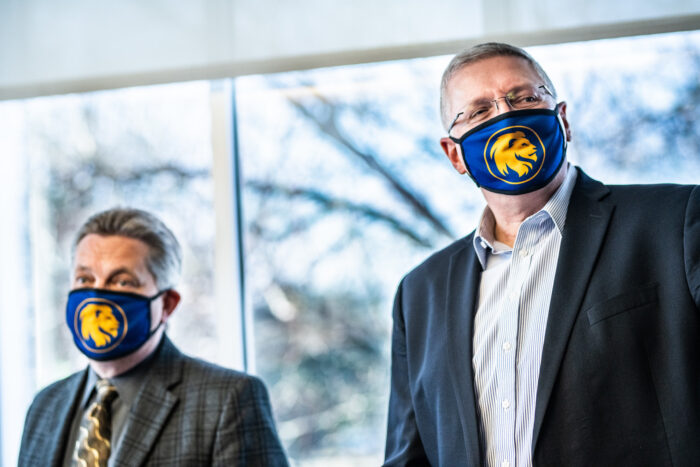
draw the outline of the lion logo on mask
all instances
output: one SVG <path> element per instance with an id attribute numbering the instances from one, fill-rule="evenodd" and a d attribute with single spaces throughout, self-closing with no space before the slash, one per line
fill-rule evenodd
<path id="1" fill-rule="evenodd" d="M 102 304 L 88 303 L 80 312 L 79 316 L 81 324 L 81 334 L 84 340 L 91 338 L 97 347 L 103 347 L 111 342 L 119 333 L 120 324 L 114 315 L 112 308 L 108 305 Z"/>
<path id="2" fill-rule="evenodd" d="M 537 147 L 530 142 L 522 131 L 516 131 L 500 135 L 491 147 L 490 156 L 495 163 L 497 168 L 502 175 L 507 176 L 510 169 L 516 172 L 522 177 L 530 172 L 537 161 Z"/>

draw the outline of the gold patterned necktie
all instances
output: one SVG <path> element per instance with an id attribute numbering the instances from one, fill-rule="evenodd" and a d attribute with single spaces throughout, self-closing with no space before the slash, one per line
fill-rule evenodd
<path id="1" fill-rule="evenodd" d="M 106 467 L 111 449 L 111 412 L 110 405 L 117 395 L 116 388 L 107 380 L 101 379 L 96 382 L 97 395 L 95 400 L 86 411 L 81 422 L 78 439 L 76 443 L 73 455 L 73 466 L 88 467 Z"/>

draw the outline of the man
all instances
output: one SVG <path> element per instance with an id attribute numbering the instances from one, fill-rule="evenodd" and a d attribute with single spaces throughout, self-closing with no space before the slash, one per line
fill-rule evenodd
<path id="1" fill-rule="evenodd" d="M 475 232 L 430 257 L 402 280 L 395 299 L 392 350 L 392 377 L 385 465 L 500 466 L 697 465 L 700 458 L 700 232 L 700 188 L 690 185 L 606 186 L 566 163 L 566 144 L 571 138 L 565 102 L 556 103 L 556 90 L 544 71 L 524 50 L 504 44 L 489 43 L 476 46 L 454 57 L 442 77 L 441 114 L 448 136 L 441 139 L 442 148 L 456 170 L 473 178 L 488 203 Z"/>
<path id="2" fill-rule="evenodd" d="M 165 334 L 164 325 L 177 307 L 181 297 L 175 289 L 181 266 L 181 249 L 172 232 L 156 217 L 141 210 L 117 208 L 93 215 L 79 230 L 75 242 L 72 284 L 66 311 L 66 320 L 76 345 L 89 359 L 89 367 L 42 390 L 36 397 L 28 411 L 19 458 L 19 466 L 51 465 L 106 466 L 204 465 L 286 466 L 287 462 L 276 432 L 266 389 L 259 379 L 180 354 Z"/>

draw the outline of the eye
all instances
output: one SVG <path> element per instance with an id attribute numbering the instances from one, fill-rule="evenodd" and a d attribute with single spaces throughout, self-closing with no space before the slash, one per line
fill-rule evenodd
<path id="1" fill-rule="evenodd" d="M 485 115 L 490 111 L 490 107 L 478 107 L 476 108 L 471 110 L 469 114 L 469 119 L 472 120 L 477 119 L 484 116 Z"/>
<path id="2" fill-rule="evenodd" d="M 122 287 L 138 287 L 138 282 L 134 280 L 128 279 L 123 279 L 117 282 Z"/>
<path id="3" fill-rule="evenodd" d="M 542 97 L 536 94 L 529 93 L 517 97 L 511 101 L 512 105 L 516 108 L 527 108 L 536 106 L 542 102 Z"/>
<path id="4" fill-rule="evenodd" d="M 138 288 L 140 284 L 138 280 L 128 275 L 120 275 L 116 277 L 110 282 L 118 287 L 123 288 Z"/>
<path id="5" fill-rule="evenodd" d="M 90 283 L 92 279 L 90 276 L 83 275 L 79 275 L 74 278 L 74 284 L 79 285 L 84 285 Z"/>

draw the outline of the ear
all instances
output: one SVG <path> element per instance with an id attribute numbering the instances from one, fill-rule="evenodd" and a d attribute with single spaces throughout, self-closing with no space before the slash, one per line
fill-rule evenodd
<path id="1" fill-rule="evenodd" d="M 440 144 L 447 157 L 450 161 L 453 166 L 458 173 L 463 174 L 467 173 L 467 169 L 462 158 L 460 149 L 456 143 L 448 137 L 444 137 L 440 139 Z"/>
<path id="2" fill-rule="evenodd" d="M 567 105 L 565 101 L 563 101 L 558 104 L 558 111 L 564 125 L 565 132 L 566 136 L 566 139 L 569 143 L 572 139 L 571 130 L 566 115 L 566 111 Z"/>
<path id="3" fill-rule="evenodd" d="M 162 300 L 163 311 L 161 320 L 164 324 L 170 316 L 175 310 L 181 299 L 180 295 L 175 289 L 170 289 L 163 293 Z"/>

